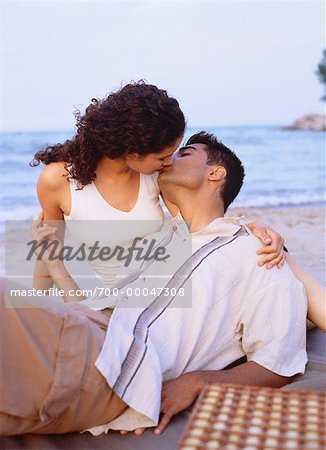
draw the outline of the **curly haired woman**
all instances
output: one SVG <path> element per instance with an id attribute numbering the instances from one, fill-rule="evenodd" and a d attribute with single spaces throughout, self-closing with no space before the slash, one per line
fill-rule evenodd
<path id="1" fill-rule="evenodd" d="M 90 220 L 148 220 L 147 233 L 155 232 L 163 217 L 162 209 L 160 205 L 157 181 L 158 172 L 165 166 L 172 163 L 172 155 L 182 140 L 185 128 L 185 119 L 177 100 L 168 96 L 166 91 L 140 81 L 128 84 L 116 92 L 112 93 L 102 100 L 93 99 L 83 116 L 77 115 L 77 132 L 75 137 L 62 144 L 54 145 L 36 153 L 32 165 L 37 165 L 41 162 L 46 165 L 39 178 L 37 186 L 38 197 L 43 210 L 45 220 Z M 52 281 L 41 278 L 35 283 L 40 289 L 47 289 Z M 42 263 L 38 261 L 37 274 L 45 276 L 47 272 Z"/>

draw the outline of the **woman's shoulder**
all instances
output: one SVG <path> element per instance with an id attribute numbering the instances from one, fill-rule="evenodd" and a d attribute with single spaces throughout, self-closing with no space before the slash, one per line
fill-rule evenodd
<path id="1" fill-rule="evenodd" d="M 47 216 L 51 216 L 52 219 L 61 219 L 63 214 L 68 215 L 71 208 L 70 191 L 69 182 L 67 178 L 68 173 L 65 167 L 65 162 L 53 162 L 44 167 L 39 177 L 37 184 L 37 192 L 40 203 Z"/>
<path id="2" fill-rule="evenodd" d="M 65 162 L 53 162 L 45 166 L 42 171 L 39 177 L 38 182 L 38 186 L 47 189 L 57 189 L 61 187 L 66 185 L 68 181 L 67 180 L 68 173 Z"/>

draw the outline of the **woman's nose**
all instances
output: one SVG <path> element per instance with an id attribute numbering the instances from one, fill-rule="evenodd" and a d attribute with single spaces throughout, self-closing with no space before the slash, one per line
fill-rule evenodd
<path id="1" fill-rule="evenodd" d="M 164 160 L 163 164 L 164 168 L 165 166 L 169 166 L 172 165 L 173 161 L 172 155 L 171 157 L 167 158 L 169 159 Z"/>

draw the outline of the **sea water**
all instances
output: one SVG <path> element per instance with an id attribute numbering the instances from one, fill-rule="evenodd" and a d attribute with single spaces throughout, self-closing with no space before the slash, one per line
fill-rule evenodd
<path id="1" fill-rule="evenodd" d="M 213 132 L 223 143 L 234 151 L 243 162 L 246 173 L 244 185 L 233 206 L 246 207 L 271 207 L 297 205 L 323 205 L 325 201 L 325 133 L 321 132 L 291 131 L 283 130 L 278 127 L 248 126 L 240 127 L 225 127 L 207 128 L 207 130 Z M 35 152 L 51 144 L 60 143 L 73 136 L 73 131 L 43 132 L 26 132 L 4 133 L 0 134 L 1 175 L 0 208 L 1 212 L 1 221 L 13 219 L 32 219 L 37 215 L 40 208 L 38 202 L 36 192 L 36 184 L 42 165 L 33 168 L 29 166 Z M 194 129 L 188 129 L 186 134 L 185 139 L 192 134 L 206 128 L 202 127 Z"/>

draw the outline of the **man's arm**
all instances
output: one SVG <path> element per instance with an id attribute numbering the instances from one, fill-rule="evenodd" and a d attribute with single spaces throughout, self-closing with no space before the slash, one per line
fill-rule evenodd
<path id="1" fill-rule="evenodd" d="M 231 369 L 215 371 L 200 371 L 190 372 L 170 381 L 164 382 L 162 391 L 161 411 L 163 415 L 159 424 L 155 429 L 153 433 L 158 434 L 162 433 L 174 415 L 190 407 L 196 399 L 204 386 L 207 384 L 218 383 L 223 383 L 244 385 L 267 386 L 277 388 L 281 387 L 291 382 L 294 377 L 283 377 L 273 372 L 254 362 L 247 362 Z"/>
<path id="2" fill-rule="evenodd" d="M 175 379 L 163 383 L 162 389 L 161 408 L 162 417 L 158 425 L 153 432 L 160 435 L 166 428 L 173 416 L 189 408 L 194 402 L 205 385 L 214 383 L 246 385 L 261 386 L 267 386 L 277 388 L 284 386 L 292 381 L 294 377 L 283 377 L 273 372 L 254 362 L 248 362 L 230 369 L 214 371 L 196 371 L 187 373 Z M 141 435 L 145 430 L 145 428 L 139 428 L 135 430 L 135 435 Z M 127 434 L 127 431 L 121 431 L 121 434 Z"/>
<path id="3" fill-rule="evenodd" d="M 303 372 L 307 358 L 305 348 L 305 322 L 306 310 L 305 297 L 302 285 L 297 282 L 286 266 L 280 271 L 263 271 L 254 264 L 251 256 L 252 278 L 252 292 L 248 292 L 239 323 L 242 349 L 248 360 L 245 364 L 221 371 L 212 371 L 192 372 L 169 382 L 164 383 L 162 391 L 162 418 L 155 432 L 159 435 L 167 425 L 173 415 L 189 407 L 196 398 L 204 385 L 212 383 L 224 383 L 261 386 L 280 387 L 292 381 L 294 375 Z"/>

